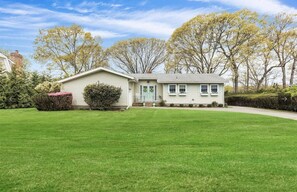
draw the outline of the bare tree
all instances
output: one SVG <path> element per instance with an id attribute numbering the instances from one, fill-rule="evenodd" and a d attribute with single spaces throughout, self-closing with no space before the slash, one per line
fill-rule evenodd
<path id="1" fill-rule="evenodd" d="M 153 38 L 134 38 L 136 39 L 131 39 L 118 42 L 107 50 L 108 57 L 109 57 L 114 65 L 118 68 L 123 71 L 127 73 L 151 73 L 157 69 L 161 65 L 165 63 L 166 57 L 166 41 Z"/>

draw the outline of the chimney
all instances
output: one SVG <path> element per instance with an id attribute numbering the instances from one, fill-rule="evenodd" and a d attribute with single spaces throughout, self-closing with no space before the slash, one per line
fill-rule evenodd
<path id="1" fill-rule="evenodd" d="M 18 50 L 15 50 L 15 52 L 10 53 L 10 61 L 11 59 L 14 63 L 13 67 L 18 70 L 23 70 L 23 57 L 21 54 L 20 55 Z"/>

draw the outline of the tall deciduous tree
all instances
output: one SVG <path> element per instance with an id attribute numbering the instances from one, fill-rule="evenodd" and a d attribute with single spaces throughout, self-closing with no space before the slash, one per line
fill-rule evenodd
<path id="1" fill-rule="evenodd" d="M 219 28 L 222 27 L 218 25 L 220 14 L 208 14 L 206 15 L 200 15 L 192 19 L 184 24 L 174 32 L 167 44 L 168 54 L 168 61 L 166 65 L 167 71 L 175 72 L 198 73 L 216 73 L 220 75 L 224 74 L 228 69 L 224 55 L 218 51 L 221 39 L 224 31 Z"/>
<path id="2" fill-rule="evenodd" d="M 55 69 L 59 70 L 63 72 L 64 76 L 68 76 L 86 71 L 96 67 L 103 66 L 107 66 L 107 60 L 104 51 L 101 46 L 99 37 L 93 37 L 90 32 L 85 32 L 81 26 L 73 25 L 69 27 L 61 26 L 39 31 L 39 34 L 35 40 L 35 51 L 34 58 L 38 61 L 47 65 L 50 70 Z"/>
<path id="3" fill-rule="evenodd" d="M 186 23 L 180 28 L 175 31 L 168 44 L 169 59 L 170 58 L 173 58 L 173 63 L 170 59 L 167 68 L 173 68 L 173 71 L 184 69 L 184 71 L 194 73 L 215 73 L 223 75 L 229 68 L 232 74 L 234 85 L 234 91 L 238 92 L 240 69 L 243 63 L 246 65 L 247 61 L 241 58 L 247 58 L 253 49 L 252 47 L 258 40 L 258 36 L 260 29 L 258 25 L 262 23 L 262 19 L 254 12 L 246 10 L 242 10 L 232 13 L 228 13 L 228 12 L 204 15 L 198 16 Z"/>
<path id="4" fill-rule="evenodd" d="M 157 69 L 161 65 L 165 63 L 166 57 L 166 42 L 163 40 L 152 38 L 135 38 L 118 42 L 107 50 L 107 54 L 112 61 L 115 66 L 121 70 L 127 73 L 151 73 Z"/>
<path id="5" fill-rule="evenodd" d="M 233 77 L 234 88 L 234 92 L 238 92 L 239 82 L 239 70 L 242 64 L 241 59 L 244 55 L 250 54 L 250 47 L 256 44 L 258 36 L 260 29 L 258 26 L 261 21 L 257 13 L 246 10 L 242 10 L 234 13 L 224 13 L 220 14 L 219 18 L 219 22 L 220 28 L 223 32 L 223 34 L 220 42 L 220 52 L 222 52 L 226 58 L 231 70 Z"/>
<path id="6" fill-rule="evenodd" d="M 281 13 L 275 17 L 273 21 L 270 25 L 269 31 L 270 31 L 269 36 L 272 42 L 274 43 L 273 48 L 274 51 L 277 56 L 278 61 L 282 71 L 282 80 L 283 88 L 285 88 L 287 84 L 287 65 L 291 62 L 293 58 L 292 57 L 293 52 L 296 51 L 294 48 L 292 50 L 292 38 L 294 39 L 294 36 L 297 25 L 296 20 L 297 19 L 296 15 Z M 293 43 L 296 44 L 296 38 L 295 41 L 293 40 Z M 294 44 L 293 47 L 295 46 Z"/>
<path id="7" fill-rule="evenodd" d="M 296 28 L 294 29 L 293 29 L 291 38 L 289 43 L 289 47 L 290 46 L 292 51 L 290 51 L 290 52 L 292 59 L 292 63 L 290 67 L 291 68 L 290 81 L 290 85 L 291 87 L 294 83 L 294 79 L 296 74 L 297 62 L 297 28 Z"/>

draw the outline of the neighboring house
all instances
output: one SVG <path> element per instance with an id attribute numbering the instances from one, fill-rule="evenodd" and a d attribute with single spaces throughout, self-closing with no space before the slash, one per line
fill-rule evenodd
<path id="1" fill-rule="evenodd" d="M 62 84 L 61 91 L 71 92 L 73 95 L 73 105 L 76 107 L 86 107 L 87 105 L 84 101 L 83 95 L 84 89 L 87 85 L 99 82 L 122 88 L 122 94 L 118 103 L 115 104 L 115 107 L 124 107 L 126 108 L 138 103 L 156 103 L 164 100 L 166 104 L 210 104 L 215 101 L 220 104 L 224 104 L 224 84 L 228 82 L 220 76 L 213 74 L 124 74 L 100 67 L 59 81 Z"/>
<path id="2" fill-rule="evenodd" d="M 0 53 L 0 67 L 6 72 L 11 72 L 12 69 L 11 68 L 14 63 L 4 55 L 5 54 Z"/>

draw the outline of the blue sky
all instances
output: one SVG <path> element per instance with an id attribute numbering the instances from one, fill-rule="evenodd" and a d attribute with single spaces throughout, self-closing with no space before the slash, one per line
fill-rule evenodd
<path id="1" fill-rule="evenodd" d="M 280 12 L 284 12 L 297 13 L 297 0 L 121 0 L 99 1 L 87 0 L 83 1 L 71 0 L 67 1 L 61 0 L 44 0 L 40 1 L 36 0 L 16 0 L 12 1 L 4 0 L 0 0 L 0 48 L 6 49 L 10 51 L 18 50 L 24 55 L 29 58 L 33 52 L 33 42 L 39 30 L 59 25 L 69 25 L 75 23 L 83 26 L 86 31 L 90 31 L 94 35 L 98 35 L 102 37 L 104 47 L 108 47 L 118 40 L 136 37 L 154 37 L 164 39 L 168 39 L 174 30 L 186 21 L 199 14 L 223 11 L 235 11 L 243 8 L 247 8 L 262 14 L 274 15 Z M 33 63 L 32 70 L 38 69 L 41 66 Z"/>

